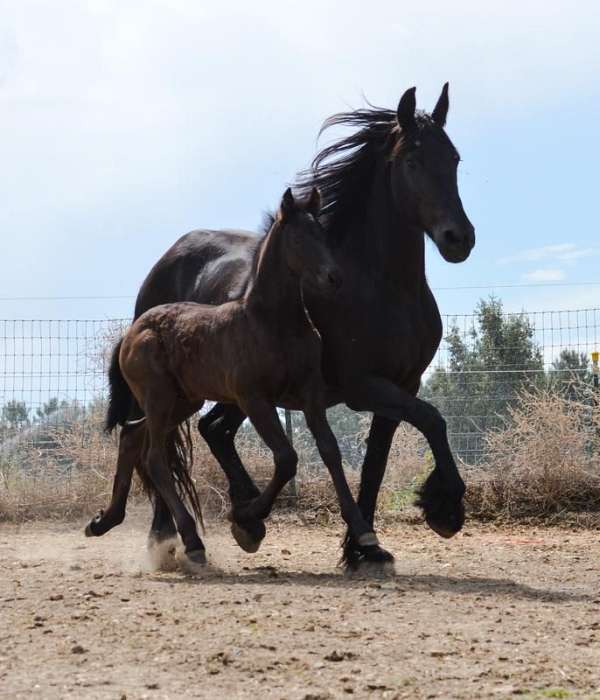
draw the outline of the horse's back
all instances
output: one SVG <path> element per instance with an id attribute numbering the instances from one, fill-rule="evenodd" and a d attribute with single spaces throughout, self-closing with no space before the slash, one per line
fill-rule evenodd
<path id="1" fill-rule="evenodd" d="M 251 270 L 255 253 L 262 237 L 251 232 L 236 230 L 194 230 L 181 237 L 156 263 L 144 281 L 136 300 L 135 313 L 136 318 L 149 309 L 160 304 L 187 301 L 215 305 L 239 298 L 244 294 Z"/>

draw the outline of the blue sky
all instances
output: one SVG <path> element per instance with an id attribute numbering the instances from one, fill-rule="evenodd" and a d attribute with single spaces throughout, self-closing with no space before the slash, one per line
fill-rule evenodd
<path id="1" fill-rule="evenodd" d="M 444 81 L 450 80 L 451 106 L 447 131 L 461 152 L 460 187 L 465 207 L 477 230 L 477 247 L 463 265 L 445 264 L 433 246 L 428 246 L 428 275 L 433 288 L 493 286 L 510 310 L 599 307 L 600 286 L 583 286 L 581 282 L 600 282 L 600 243 L 597 232 L 600 95 L 600 12 L 592 2 L 518 2 L 430 2 L 409 9 L 397 1 L 370 5 L 352 0 L 286 3 L 280 1 L 203 3 L 180 0 L 50 2 L 0 0 L 0 128 L 0 237 L 1 243 L 0 318 L 107 318 L 129 316 L 139 284 L 154 262 L 178 236 L 195 227 L 257 227 L 263 210 L 276 204 L 288 181 L 314 157 L 318 127 L 330 113 L 362 105 L 362 95 L 380 106 L 395 107 L 402 90 L 416 84 L 419 107 L 432 109 Z M 464 313 L 492 289 L 438 289 L 437 298 L 443 313 Z M 123 299 L 18 301 L 6 298 L 107 295 Z M 559 283 L 572 286 L 502 288 L 503 284 Z"/>

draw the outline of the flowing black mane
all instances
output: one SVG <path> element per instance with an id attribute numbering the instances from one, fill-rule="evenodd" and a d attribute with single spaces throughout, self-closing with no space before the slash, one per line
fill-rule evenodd
<path id="1" fill-rule="evenodd" d="M 398 124 L 396 111 L 372 107 L 349 112 L 339 113 L 326 119 L 318 135 L 334 126 L 355 127 L 355 132 L 322 149 L 314 159 L 310 169 L 299 173 L 296 185 L 299 195 L 304 196 L 315 186 L 320 189 L 323 200 L 321 220 L 333 240 L 340 240 L 349 228 L 348 222 L 360 219 L 364 213 L 363 205 L 368 196 L 374 168 L 378 158 L 383 154 L 389 153 L 396 144 L 402 145 L 401 132 Z M 433 124 L 431 117 L 423 111 L 415 114 L 418 131 Z"/>
<path id="2" fill-rule="evenodd" d="M 328 129 L 335 126 L 356 127 L 355 132 L 322 149 L 315 157 L 309 169 L 300 172 L 293 186 L 299 197 L 307 197 L 314 186 L 320 190 L 323 202 L 320 219 L 332 240 L 340 240 L 348 229 L 348 222 L 362 216 L 376 162 L 382 154 L 389 153 L 396 144 L 403 144 L 395 110 L 372 107 L 333 115 L 326 120 L 319 132 L 319 136 Z M 417 112 L 415 116 L 419 131 L 433 124 L 431 116 L 424 112 Z M 274 222 L 274 213 L 266 212 L 260 230 L 266 234 Z"/>
<path id="3" fill-rule="evenodd" d="M 348 228 L 347 224 L 349 220 L 359 218 L 364 212 L 360 206 L 367 198 L 377 158 L 389 147 L 391 137 L 399 132 L 395 111 L 376 108 L 369 108 L 333 115 L 325 121 L 319 133 L 336 126 L 354 127 L 356 131 L 350 135 L 339 140 L 321 150 L 313 161 L 310 169 L 299 173 L 296 185 L 301 196 L 308 192 L 313 186 L 317 186 L 321 191 L 323 202 L 321 221 L 334 241 L 341 239 Z"/>

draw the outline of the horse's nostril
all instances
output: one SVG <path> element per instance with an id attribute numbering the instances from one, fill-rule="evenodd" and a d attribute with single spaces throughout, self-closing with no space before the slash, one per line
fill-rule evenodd
<path id="1" fill-rule="evenodd" d="M 328 275 L 328 279 L 329 281 L 332 285 L 336 289 L 340 287 L 342 283 L 341 277 L 337 274 L 329 271 Z"/>
<path id="2" fill-rule="evenodd" d="M 453 246 L 457 246 L 462 242 L 459 236 L 451 229 L 446 229 L 443 233 L 444 242 L 448 245 Z"/>

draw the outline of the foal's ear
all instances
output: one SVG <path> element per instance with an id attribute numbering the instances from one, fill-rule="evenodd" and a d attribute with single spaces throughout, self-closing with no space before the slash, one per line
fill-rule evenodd
<path id="1" fill-rule="evenodd" d="M 321 209 L 322 203 L 322 199 L 320 191 L 317 187 L 313 187 L 310 194 L 306 204 L 306 209 L 312 216 L 316 218 L 319 214 Z"/>
<path id="2" fill-rule="evenodd" d="M 292 214 L 296 209 L 296 204 L 291 188 L 288 187 L 284 193 L 281 202 L 280 208 L 281 216 L 284 218 Z"/>
<path id="3" fill-rule="evenodd" d="M 399 125 L 403 131 L 407 131 L 416 126 L 415 118 L 416 102 L 416 87 L 412 87 L 403 94 L 399 102 L 397 110 L 397 119 Z"/>
<path id="4" fill-rule="evenodd" d="M 448 87 L 448 81 L 443 86 L 441 94 L 433 110 L 431 115 L 434 122 L 437 126 L 441 127 L 445 126 L 449 106 Z"/>

